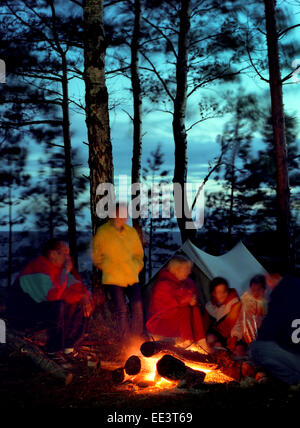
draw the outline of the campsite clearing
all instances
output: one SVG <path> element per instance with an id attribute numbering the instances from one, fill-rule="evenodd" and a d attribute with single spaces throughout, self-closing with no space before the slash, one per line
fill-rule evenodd
<path id="1" fill-rule="evenodd" d="M 134 390 L 121 391 L 111 382 L 111 372 L 107 370 L 91 371 L 86 368 L 78 367 L 72 383 L 66 387 L 52 377 L 38 369 L 26 356 L 14 355 L 9 356 L 4 352 L 0 352 L 0 374 L 1 378 L 0 391 L 0 408 L 94 408 L 102 409 L 101 418 L 106 416 L 117 410 L 124 413 L 129 409 L 133 409 L 132 413 L 137 414 L 141 411 L 182 412 L 191 412 L 194 420 L 201 410 L 238 408 L 242 409 L 287 408 L 299 408 L 300 391 L 292 391 L 288 386 L 277 383 L 269 384 L 239 385 L 235 383 L 228 385 L 224 384 L 204 385 L 200 390 L 188 390 L 184 389 L 164 390 L 153 393 L 142 393 L 136 394 Z"/>

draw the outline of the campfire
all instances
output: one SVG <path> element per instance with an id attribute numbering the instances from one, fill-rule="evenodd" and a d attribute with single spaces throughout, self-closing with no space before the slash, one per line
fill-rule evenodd
<path id="1" fill-rule="evenodd" d="M 152 392 L 182 388 L 197 388 L 204 384 L 219 383 L 227 383 L 232 382 L 233 378 L 223 373 L 214 357 L 203 352 L 191 349 L 187 350 L 170 344 L 165 342 L 153 341 L 143 343 L 140 348 L 134 346 L 132 351 L 128 350 L 128 358 L 124 366 L 116 368 L 112 371 L 112 378 L 118 388 L 133 391 L 137 393 Z"/>

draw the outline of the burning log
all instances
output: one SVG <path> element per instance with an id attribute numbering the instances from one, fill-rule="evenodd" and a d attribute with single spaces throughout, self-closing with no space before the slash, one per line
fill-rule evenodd
<path id="1" fill-rule="evenodd" d="M 190 387 L 195 387 L 195 386 L 203 383 L 206 375 L 206 373 L 199 371 L 194 370 L 188 367 L 180 359 L 176 358 L 171 355 L 166 354 L 156 363 L 157 371 L 160 376 L 172 381 L 182 380 Z"/>
<path id="2" fill-rule="evenodd" d="M 161 377 L 167 378 L 169 380 L 178 380 L 182 379 L 185 375 L 187 371 L 187 368 L 185 364 L 180 360 L 170 355 L 166 354 L 158 361 L 156 365 L 158 373 Z"/>
<path id="3" fill-rule="evenodd" d="M 137 374 L 141 371 L 141 361 L 139 357 L 134 355 L 130 357 L 129 357 L 126 362 L 124 368 L 126 373 L 129 375 L 133 376 Z"/>
<path id="4" fill-rule="evenodd" d="M 139 357 L 134 355 L 132 355 L 132 356 L 128 358 L 124 366 L 116 369 L 112 372 L 112 378 L 113 382 L 117 383 L 121 383 L 124 381 L 125 377 L 125 373 L 130 376 L 134 376 L 138 374 L 141 370 L 141 361 Z"/>
<path id="5" fill-rule="evenodd" d="M 182 348 L 177 347 L 167 342 L 159 341 L 149 341 L 142 344 L 140 349 L 142 354 L 146 357 L 151 357 L 162 352 L 168 353 L 168 354 L 180 359 L 180 360 L 192 363 L 197 363 L 214 364 L 215 360 L 212 355 L 204 354 L 196 351 L 186 350 Z"/>
<path id="6" fill-rule="evenodd" d="M 125 372 L 123 367 L 113 370 L 112 375 L 112 381 L 115 383 L 122 383 L 125 379 Z"/>

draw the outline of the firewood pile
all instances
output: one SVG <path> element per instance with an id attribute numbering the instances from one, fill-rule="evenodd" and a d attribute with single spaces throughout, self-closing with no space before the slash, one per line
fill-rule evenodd
<path id="1" fill-rule="evenodd" d="M 111 372 L 111 382 L 117 389 L 141 392 L 176 389 L 181 388 L 195 389 L 200 388 L 205 384 L 214 384 L 229 383 L 233 381 L 239 382 L 247 377 L 255 375 L 254 368 L 250 366 L 244 361 L 235 361 L 229 351 L 225 350 L 212 354 L 208 354 L 193 350 L 187 350 L 163 341 L 147 341 L 136 347 L 136 354 L 130 355 L 122 366 L 113 360 L 113 353 L 110 354 L 111 361 L 107 361 L 104 351 L 107 351 L 107 345 L 86 339 L 78 349 L 79 355 L 73 370 L 66 370 L 46 355 L 38 345 L 36 341 L 26 338 L 22 333 L 9 329 L 7 333 L 7 346 L 14 352 L 22 353 L 31 359 L 38 367 L 66 385 L 70 384 L 74 376 L 97 376 L 103 369 Z"/>
<path id="2" fill-rule="evenodd" d="M 149 391 L 156 390 L 186 388 L 191 388 L 196 389 L 201 388 L 204 384 L 229 383 L 235 381 L 239 382 L 247 376 L 252 375 L 246 361 L 237 361 L 233 359 L 231 353 L 226 350 L 222 350 L 213 354 L 206 354 L 198 351 L 188 350 L 172 345 L 168 342 L 156 341 L 149 341 L 143 343 L 140 348 L 140 355 L 132 355 L 128 358 L 123 367 L 119 367 L 112 371 L 112 379 L 114 383 L 133 391 L 137 391 L 149 389 Z"/>

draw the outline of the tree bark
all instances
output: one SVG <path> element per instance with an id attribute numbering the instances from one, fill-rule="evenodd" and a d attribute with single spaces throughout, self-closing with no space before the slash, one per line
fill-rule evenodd
<path id="1" fill-rule="evenodd" d="M 141 86 L 139 72 L 139 61 L 138 57 L 139 49 L 139 44 L 141 21 L 141 7 L 140 0 L 134 0 L 134 26 L 131 44 L 131 79 L 133 98 L 133 108 L 134 112 L 133 117 L 133 144 L 132 165 L 131 180 L 132 184 L 136 183 L 140 183 L 142 147 L 142 101 Z M 133 227 L 140 227 L 140 218 L 133 219 Z"/>
<path id="2" fill-rule="evenodd" d="M 239 150 L 239 146 L 240 144 L 239 139 L 240 117 L 240 101 L 237 102 L 236 111 L 235 126 L 234 128 L 233 143 L 231 159 L 230 174 L 230 201 L 229 212 L 228 229 L 228 233 L 229 241 L 231 238 L 233 225 L 234 203 L 234 194 L 235 190 L 236 178 L 235 163 L 237 154 Z"/>
<path id="3" fill-rule="evenodd" d="M 113 167 L 112 148 L 110 134 L 108 104 L 108 95 L 105 78 L 105 57 L 106 45 L 103 18 L 103 0 L 84 0 L 84 25 L 85 29 L 84 52 L 84 75 L 86 90 L 86 122 L 88 131 L 89 151 L 90 185 L 91 216 L 93 234 L 95 234 L 98 226 L 103 222 L 96 214 L 96 207 L 98 200 L 96 193 L 97 186 L 102 183 L 113 183 Z"/>
<path id="4" fill-rule="evenodd" d="M 267 45 L 268 49 L 269 76 L 271 99 L 272 120 L 274 139 L 274 151 L 276 160 L 277 174 L 277 188 L 278 218 L 277 222 L 278 244 L 283 259 L 286 267 L 289 271 L 293 270 L 290 222 L 290 196 L 288 170 L 287 152 L 285 130 L 284 111 L 282 89 L 282 82 L 280 70 L 280 66 L 278 42 L 278 35 L 276 23 L 276 13 L 275 8 L 276 4 L 275 0 L 264 0 L 265 6 L 266 32 Z"/>
<path id="5" fill-rule="evenodd" d="M 75 210 L 73 180 L 72 155 L 70 127 L 69 106 L 68 79 L 68 67 L 66 54 L 67 50 L 62 48 L 57 25 L 57 20 L 54 0 L 49 0 L 48 2 L 51 12 L 52 31 L 54 43 L 49 45 L 58 53 L 61 60 L 61 70 L 62 74 L 61 79 L 55 79 L 61 82 L 62 92 L 62 104 L 61 102 L 63 119 L 62 123 L 63 131 L 64 148 L 65 168 L 67 202 L 68 233 L 68 236 L 70 249 L 70 253 L 76 268 L 78 267 L 77 240 Z M 46 78 L 51 80 L 51 76 L 47 76 Z M 46 37 L 47 44 L 49 42 Z"/>
<path id="6" fill-rule="evenodd" d="M 153 241 L 153 220 L 151 216 L 150 218 L 149 236 L 148 251 L 148 277 L 149 279 L 152 278 L 152 259 Z"/>
<path id="7" fill-rule="evenodd" d="M 186 117 L 187 95 L 188 56 L 190 40 L 190 0 L 181 0 L 180 21 L 180 25 L 178 43 L 178 51 L 176 67 L 176 94 L 174 102 L 173 127 L 173 132 L 175 147 L 175 163 L 173 183 L 177 183 L 181 186 L 182 192 L 182 197 L 174 192 L 175 211 L 183 243 L 186 239 L 193 239 L 196 230 L 186 229 L 186 222 L 190 221 L 190 218 L 184 207 L 188 208 L 185 186 L 187 178 L 187 136 L 185 122 Z"/>
<path id="8" fill-rule="evenodd" d="M 69 106 L 68 84 L 67 63 L 65 54 L 61 54 L 62 64 L 62 91 L 63 97 L 62 101 L 63 121 L 64 154 L 65 158 L 65 172 L 66 180 L 67 202 L 68 231 L 69 244 L 70 248 L 70 253 L 76 268 L 78 267 L 77 240 L 75 209 L 74 199 L 73 178 L 71 143 L 70 129 Z"/>
<path id="9" fill-rule="evenodd" d="M 12 207 L 13 203 L 12 201 L 11 186 L 10 184 L 8 189 L 9 195 L 8 194 L 9 199 L 8 201 L 9 209 L 9 236 L 8 255 L 8 287 L 12 286 L 11 285 L 12 273 L 12 262 L 13 254 L 12 247 L 13 243 L 12 234 L 13 225 L 12 212 Z"/>
<path id="10" fill-rule="evenodd" d="M 49 198 L 48 196 L 49 204 L 49 235 L 50 239 L 53 239 L 54 237 L 54 219 L 53 200 L 53 185 L 52 176 L 49 183 Z"/>

